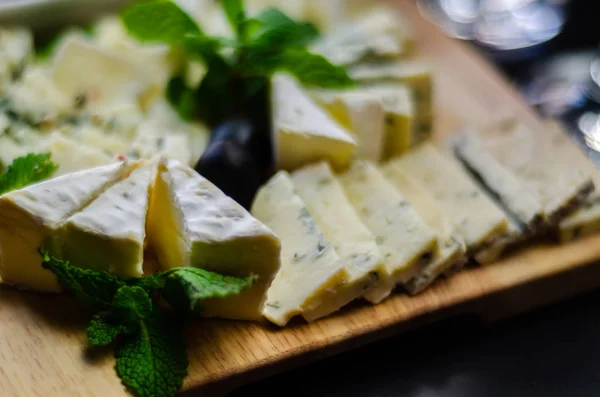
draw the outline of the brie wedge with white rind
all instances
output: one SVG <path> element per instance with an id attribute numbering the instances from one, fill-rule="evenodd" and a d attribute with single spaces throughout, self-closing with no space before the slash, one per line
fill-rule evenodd
<path id="1" fill-rule="evenodd" d="M 146 218 L 148 210 L 149 197 L 154 177 L 155 166 L 152 162 L 139 167 L 135 170 L 125 179 L 110 187 L 81 211 L 69 218 L 64 227 L 64 244 L 62 250 L 62 257 L 79 267 L 99 271 L 105 271 L 120 278 L 126 279 L 143 276 L 143 267 L 146 230 Z"/>
<path id="2" fill-rule="evenodd" d="M 414 295 L 424 290 L 442 274 L 450 272 L 454 272 L 464 264 L 464 256 L 466 252 L 466 245 L 463 239 L 450 219 L 431 195 L 396 162 L 393 160 L 382 167 L 383 174 L 411 203 L 426 223 L 436 232 L 438 248 L 433 257 L 420 274 L 408 282 L 405 287 L 408 292 Z"/>
<path id="3" fill-rule="evenodd" d="M 50 292 L 60 292 L 60 287 L 56 278 L 52 272 L 41 267 L 41 257 L 37 250 L 43 248 L 60 257 L 61 233 L 62 227 L 69 217 L 83 208 L 109 187 L 127 175 L 135 164 L 123 162 L 64 175 L 8 193 L 0 197 L 0 276 L 6 284 L 18 286 L 22 288 Z"/>
<path id="4" fill-rule="evenodd" d="M 100 166 L 106 165 L 117 162 L 116 158 L 108 155 L 95 147 L 82 144 L 63 136 L 59 133 L 55 132 L 42 144 L 43 148 L 51 152 L 52 160 L 59 166 L 54 176 L 58 176 Z"/>
<path id="5" fill-rule="evenodd" d="M 384 259 L 387 271 L 385 277 L 365 294 L 365 298 L 373 303 L 377 303 L 389 296 L 397 284 L 406 284 L 422 272 L 424 266 L 435 253 L 437 246 L 437 238 L 435 232 L 429 227 L 411 204 L 381 173 L 373 163 L 364 160 L 354 161 L 348 171 L 339 177 L 349 200 L 362 221 L 375 236 L 375 240 Z"/>
<path id="6" fill-rule="evenodd" d="M 342 186 L 335 176 L 327 163 L 321 162 L 295 171 L 291 176 L 296 192 L 304 202 L 310 214 L 314 219 L 328 241 L 333 245 L 350 276 L 347 282 L 340 286 L 334 297 L 325 301 L 319 306 L 311 310 L 304 311 L 303 316 L 308 322 L 313 321 L 332 313 L 355 299 L 360 297 L 380 279 L 384 277 L 386 273 L 385 264 L 375 241 L 375 237 L 371 232 L 362 222 L 346 196 Z"/>
<path id="7" fill-rule="evenodd" d="M 272 100 L 275 158 L 277 169 L 291 170 L 313 162 L 324 160 L 329 161 L 335 170 L 347 167 L 357 149 L 357 143 L 350 133 L 329 115 L 326 110 L 315 103 L 306 90 L 301 87 L 298 81 L 288 75 L 279 74 L 273 77 L 272 86 Z"/>
<path id="8" fill-rule="evenodd" d="M 262 318 L 262 311 L 267 291 L 280 266 L 280 242 L 273 232 L 220 190 L 216 186 L 189 167 L 177 161 L 163 159 L 159 164 L 148 221 L 148 238 L 154 249 L 161 267 L 165 270 L 182 266 L 193 266 L 221 274 L 240 277 L 257 275 L 258 279 L 254 285 L 239 295 L 223 298 L 216 298 L 203 301 L 203 316 L 247 320 L 256 320 Z"/>
<path id="9" fill-rule="evenodd" d="M 469 254 L 475 253 L 508 233 L 509 219 L 502 209 L 486 195 L 462 166 L 451 154 L 443 151 L 429 142 L 425 142 L 396 160 L 407 174 L 416 179 L 434 198 L 453 223 L 466 242 Z"/>
<path id="10" fill-rule="evenodd" d="M 284 326 L 295 316 L 310 312 L 336 298 L 339 287 L 348 281 L 350 276 L 333 245 L 327 239 L 302 200 L 296 193 L 289 175 L 286 171 L 280 171 L 258 190 L 251 211 L 254 216 L 273 230 L 281 240 L 281 268 L 268 291 L 268 295 L 264 310 L 264 316 L 276 325 Z"/>
<path id="11" fill-rule="evenodd" d="M 357 157 L 373 161 L 378 161 L 381 159 L 386 142 L 384 134 L 384 121 L 385 115 L 382 102 L 378 96 L 357 90 L 345 90 L 341 91 L 327 90 L 315 91 L 315 96 L 321 105 L 344 127 L 353 134 L 358 144 Z"/>

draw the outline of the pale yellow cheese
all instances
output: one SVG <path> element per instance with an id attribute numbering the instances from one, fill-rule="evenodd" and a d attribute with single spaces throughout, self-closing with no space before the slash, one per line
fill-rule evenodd
<path id="1" fill-rule="evenodd" d="M 55 131 L 42 145 L 43 149 L 50 151 L 53 160 L 58 166 L 55 176 L 58 176 L 99 166 L 107 165 L 112 163 L 117 162 L 116 158 L 107 154 L 101 150 L 94 147 L 79 143 L 69 138 L 63 136 L 59 133 Z"/>
<path id="2" fill-rule="evenodd" d="M 376 242 L 385 261 L 387 274 L 377 285 L 366 293 L 365 297 L 373 303 L 377 303 L 384 299 L 390 294 L 397 284 L 405 284 L 420 274 L 431 256 L 437 249 L 437 240 L 435 232 L 429 227 L 411 204 L 381 173 L 373 163 L 361 160 L 353 163 L 348 171 L 340 176 L 341 182 L 352 205 L 362 221 L 375 236 Z"/>
<path id="3" fill-rule="evenodd" d="M 258 191 L 251 209 L 252 214 L 275 232 L 281 241 L 281 267 L 268 291 L 268 295 L 264 310 L 264 316 L 270 321 L 280 326 L 285 326 L 294 316 L 315 310 L 335 297 L 339 287 L 348 281 L 350 276 L 336 250 L 317 224 L 303 201 L 296 193 L 287 171 L 279 171 Z"/>
<path id="4" fill-rule="evenodd" d="M 379 279 L 385 277 L 386 271 L 383 259 L 375 241 L 375 236 L 362 222 L 346 196 L 342 186 L 333 173 L 327 163 L 321 162 L 313 165 L 307 166 L 294 172 L 291 177 L 296 191 L 306 205 L 310 214 L 314 219 L 329 242 L 333 245 L 350 276 L 347 282 L 338 289 L 334 297 L 325 301 L 319 306 L 309 311 L 304 311 L 303 317 L 309 321 L 313 321 L 332 313 L 351 301 L 362 296 Z"/>
<path id="5" fill-rule="evenodd" d="M 99 271 L 105 271 L 123 279 L 143 276 L 144 251 L 146 232 L 146 217 L 148 210 L 150 192 L 155 173 L 155 165 L 151 162 L 135 170 L 125 179 L 110 187 L 85 208 L 68 219 L 64 227 L 64 236 L 65 242 L 62 249 L 62 257 L 79 267 Z"/>
<path id="6" fill-rule="evenodd" d="M 386 164 L 381 168 L 384 175 L 411 203 L 423 219 L 437 234 L 437 251 L 421 273 L 404 286 L 412 294 L 416 294 L 424 290 L 442 274 L 461 266 L 464 262 L 464 256 L 466 252 L 466 245 L 463 239 L 450 219 L 444 212 L 429 192 L 422 187 L 419 182 L 409 175 L 399 164 L 392 161 Z"/>
<path id="7" fill-rule="evenodd" d="M 248 320 L 257 320 L 262 318 L 262 313 L 267 291 L 280 266 L 280 241 L 272 231 L 214 185 L 189 167 L 179 162 L 165 160 L 160 162 L 148 220 L 148 238 L 156 254 L 161 267 L 166 270 L 174 267 L 185 266 L 194 266 L 221 274 L 240 277 L 244 276 L 257 275 L 258 279 L 254 285 L 240 294 L 222 299 L 218 298 L 210 299 L 203 302 L 203 316 Z"/>
<path id="8" fill-rule="evenodd" d="M 0 197 L 0 276 L 6 284 L 15 285 L 22 288 L 50 292 L 56 292 L 60 290 L 56 277 L 49 271 L 42 268 L 38 249 L 44 248 L 59 256 L 61 252 L 61 229 L 68 218 L 92 201 L 106 189 L 127 175 L 137 163 L 124 162 L 86 170 L 61 176 L 8 193 Z"/>

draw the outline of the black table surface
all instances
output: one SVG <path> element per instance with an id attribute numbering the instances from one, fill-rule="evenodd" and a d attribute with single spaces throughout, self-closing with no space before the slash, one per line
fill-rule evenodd
<path id="1" fill-rule="evenodd" d="M 230 397 L 239 397 L 255 395 L 317 396 L 424 397 L 577 397 L 600 396 L 600 290 L 495 323 L 484 323 L 474 318 L 456 318 L 409 332 L 242 387 L 231 393 Z M 567 5 L 568 19 L 563 32 L 548 47 L 547 56 L 571 49 L 597 47 L 600 42 L 600 32 L 597 12 L 590 12 L 600 8 L 600 2 L 589 0 L 573 0 Z M 510 79 L 515 79 L 526 71 L 530 60 L 500 65 Z"/>

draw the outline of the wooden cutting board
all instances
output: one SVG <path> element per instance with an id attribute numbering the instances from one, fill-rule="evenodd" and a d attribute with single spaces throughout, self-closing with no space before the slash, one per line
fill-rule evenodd
<path id="1" fill-rule="evenodd" d="M 187 327 L 186 332 L 190 361 L 190 372 L 181 393 L 193 395 L 200 390 L 207 396 L 223 393 L 239 384 L 370 342 L 390 334 L 456 314 L 473 313 L 492 319 L 526 310 L 598 287 L 600 283 L 600 265 L 594 263 L 600 258 L 600 235 L 560 247 L 551 241 L 541 241 L 508 254 L 495 264 L 463 271 L 449 279 L 442 280 L 416 298 L 397 294 L 376 307 L 356 302 L 335 315 L 310 325 L 298 323 L 280 330 L 272 326 L 240 322 L 211 320 L 199 321 Z M 19 292 L 7 287 L 0 287 L 0 396 L 20 397 L 91 396 L 111 397 L 127 395 L 114 371 L 114 360 L 109 352 L 84 352 L 85 330 L 90 314 L 68 297 Z M 504 79 L 483 60 L 466 46 L 446 37 L 422 18 L 409 0 L 395 2 L 409 17 L 417 29 L 421 54 L 435 63 L 435 98 L 437 105 L 436 133 L 438 137 L 450 132 L 465 122 L 485 122 L 489 115 L 503 109 L 514 111 L 522 121 L 536 127 L 541 122 Z"/>

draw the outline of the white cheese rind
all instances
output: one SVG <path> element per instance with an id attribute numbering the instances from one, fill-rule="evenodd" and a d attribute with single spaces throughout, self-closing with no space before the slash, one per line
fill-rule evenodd
<path id="1" fill-rule="evenodd" d="M 231 276 L 248 276 L 254 274 L 258 276 L 257 282 L 241 294 L 221 299 L 209 299 L 203 302 L 203 316 L 247 320 L 257 320 L 262 318 L 262 311 L 267 291 L 280 266 L 280 242 L 273 232 L 220 190 L 216 186 L 189 167 L 177 161 L 165 160 L 160 163 L 150 211 L 148 236 L 153 246 L 161 266 L 165 269 L 181 266 L 193 266 Z"/>
<path id="2" fill-rule="evenodd" d="M 0 250 L 2 257 L 0 264 L 0 276 L 5 283 L 23 288 L 49 292 L 59 292 L 60 287 L 55 276 L 49 271 L 42 268 L 38 248 L 43 247 L 60 257 L 61 229 L 69 217 L 84 207 L 108 187 L 127 175 L 135 164 L 124 162 L 82 171 L 61 176 L 8 193 L 0 197 Z"/>
<path id="3" fill-rule="evenodd" d="M 341 169 L 347 166 L 356 152 L 357 144 L 352 135 L 328 114 L 325 109 L 316 104 L 308 92 L 301 87 L 298 82 L 288 75 L 279 74 L 273 77 L 272 86 L 272 101 L 275 159 L 277 168 L 289 171 L 310 163 L 323 160 L 330 162 L 335 169 Z"/>
<path id="4" fill-rule="evenodd" d="M 304 311 L 303 316 L 309 322 L 330 314 L 357 298 L 361 297 L 379 279 L 384 277 L 386 273 L 385 264 L 375 241 L 375 237 L 371 232 L 362 222 L 346 196 L 342 186 L 335 176 L 328 164 L 321 162 L 295 171 L 291 176 L 296 192 L 304 202 L 310 214 L 314 219 L 328 241 L 333 245 L 350 276 L 347 282 L 339 288 L 334 298 L 326 301 L 321 305 L 310 311 Z"/>
<path id="5" fill-rule="evenodd" d="M 361 160 L 353 163 L 348 171 L 339 177 L 349 200 L 362 221 L 376 237 L 376 242 L 385 262 L 387 273 L 384 278 L 373 288 L 364 295 L 370 302 L 377 303 L 389 295 L 398 283 L 405 284 L 418 275 L 423 269 L 424 263 L 423 258 L 431 256 L 437 246 L 435 233 L 424 221 L 407 199 L 385 178 L 373 163 Z"/>
<path id="6" fill-rule="evenodd" d="M 335 248 L 327 239 L 311 215 L 305 204 L 297 194 L 287 172 L 281 170 L 259 189 L 252 206 L 252 214 L 272 229 L 281 240 L 281 267 L 270 288 L 264 310 L 264 316 L 270 321 L 280 326 L 284 326 L 294 317 L 313 310 L 335 297 L 338 288 L 349 279 L 349 275 Z"/>
<path id="7" fill-rule="evenodd" d="M 505 235 L 508 231 L 509 219 L 499 206 L 486 195 L 456 159 L 431 143 L 422 144 L 395 160 L 407 174 L 416 179 L 434 198 L 443 210 L 450 218 L 466 242 L 469 253 L 473 253 L 490 242 Z"/>
<path id="8" fill-rule="evenodd" d="M 407 283 L 405 287 L 410 294 L 414 295 L 423 291 L 441 275 L 447 272 L 451 269 L 455 270 L 463 264 L 466 251 L 466 244 L 454 225 L 435 200 L 414 178 L 410 177 L 400 165 L 392 161 L 382 167 L 383 174 L 411 203 L 423 219 L 437 234 L 437 251 L 421 273 Z"/>
<path id="9" fill-rule="evenodd" d="M 155 168 L 154 164 L 147 164 L 135 170 L 125 179 L 110 187 L 81 211 L 69 218 L 64 227 L 64 235 L 65 241 L 62 251 L 62 257 L 79 267 L 100 271 L 104 271 L 124 279 L 143 276 L 143 267 L 146 230 L 146 217 L 148 209 L 150 190 L 154 177 Z"/>

